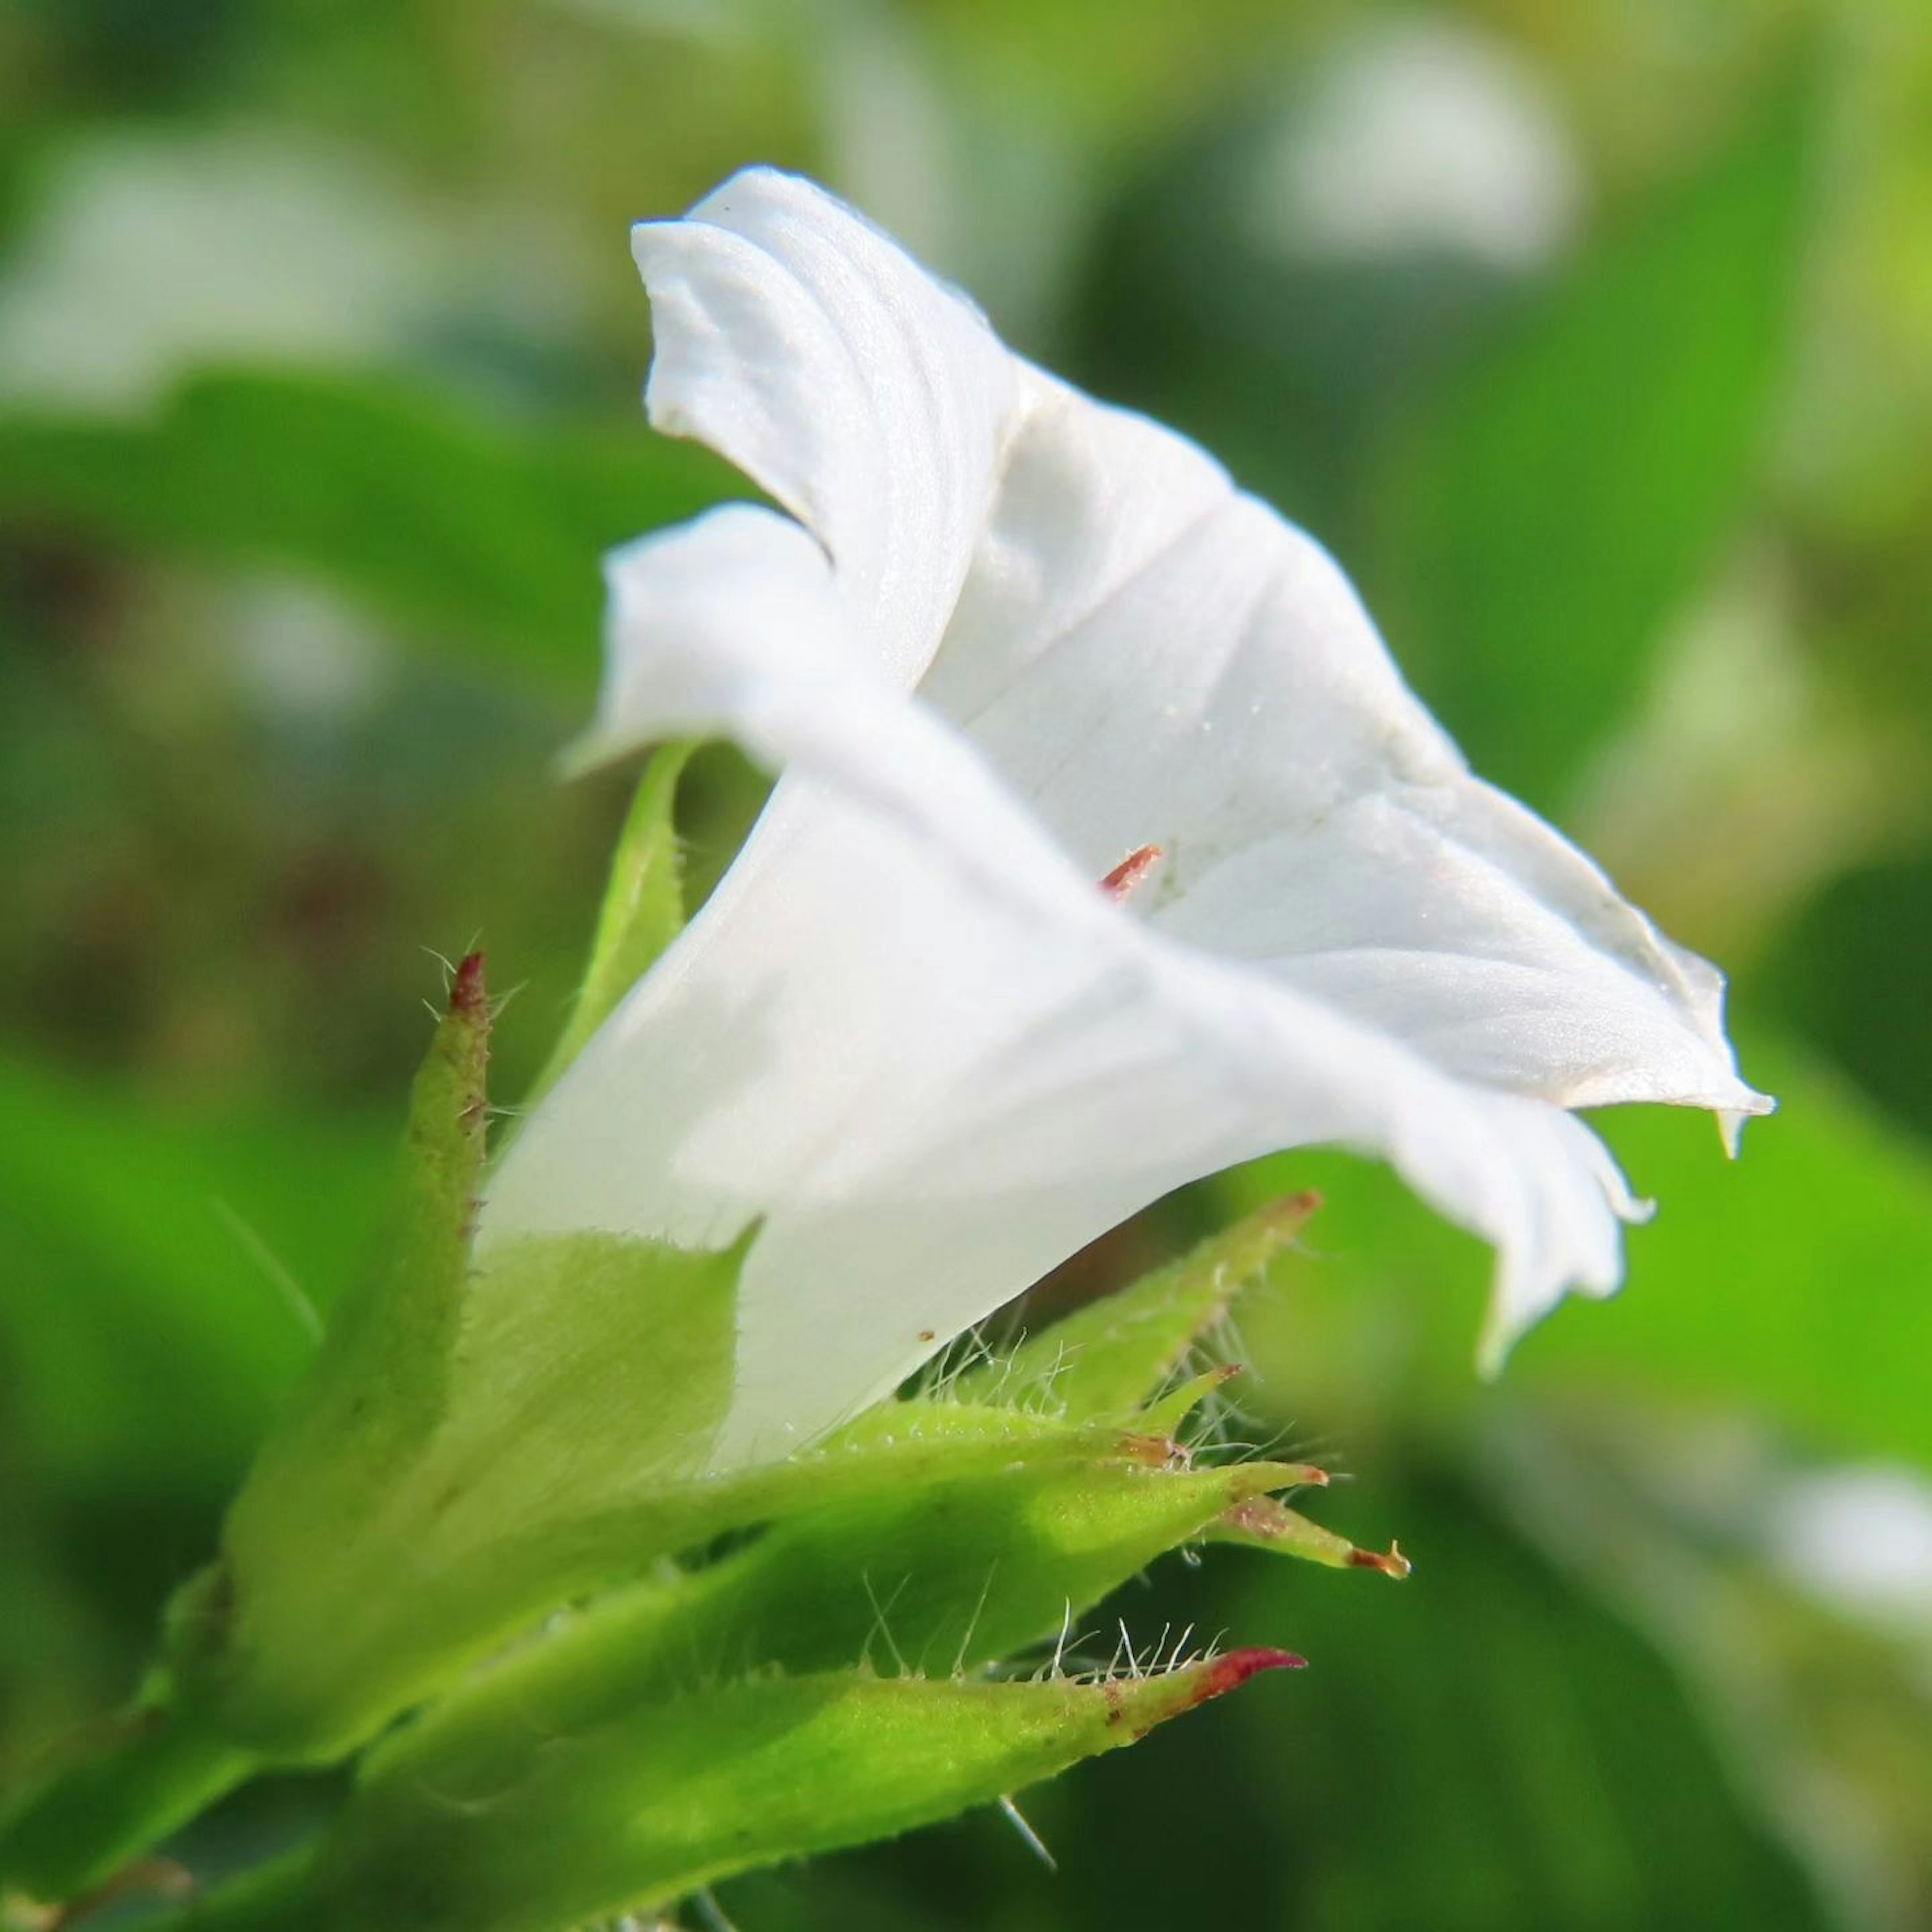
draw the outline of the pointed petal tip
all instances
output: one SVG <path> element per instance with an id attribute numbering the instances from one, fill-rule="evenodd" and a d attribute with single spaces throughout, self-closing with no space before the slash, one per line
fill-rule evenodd
<path id="1" fill-rule="evenodd" d="M 1750 1119 L 1768 1117 L 1778 1111 L 1776 1098 L 1748 1089 L 1745 1098 L 1738 1103 L 1717 1111 L 1717 1124 L 1726 1158 L 1735 1160 L 1740 1155 L 1744 1127 Z"/>

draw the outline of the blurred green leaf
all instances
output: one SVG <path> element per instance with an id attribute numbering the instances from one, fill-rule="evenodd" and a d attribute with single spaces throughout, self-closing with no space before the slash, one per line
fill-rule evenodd
<path id="1" fill-rule="evenodd" d="M 1171 1834 L 1215 1847 L 1210 1897 L 1217 1918 L 1288 1932 L 1692 1932 L 1734 1923 L 1804 1932 L 1828 1924 L 1802 1867 L 1781 1846 L 1704 1728 L 1703 1715 L 1655 1650 L 1524 1541 L 1480 1488 L 1441 1474 L 1410 1482 L 1387 1460 L 1375 1472 L 1374 1504 L 1417 1541 L 1418 1575 L 1404 1589 L 1343 1589 L 1288 1566 L 1209 1565 L 1204 1602 L 1159 1602 L 1141 1616 L 1183 1615 L 1236 1628 L 1288 1628 L 1311 1666 L 1297 1687 L 1292 1725 L 1264 1706 L 1234 1706 L 1210 1736 L 1182 1732 L 1152 1741 L 1146 1759 L 1041 1794 L 1028 1812 L 1060 1858 L 1064 1930 L 1187 1923 L 1202 1900 L 1202 1873 L 1174 1866 L 1160 1850 Z"/>
<path id="2" fill-rule="evenodd" d="M 1750 1127 L 1734 1166 L 1713 1156 L 1708 1122 L 1663 1109 L 1634 1109 L 1601 1123 L 1636 1186 L 1660 1202 L 1656 1223 L 1630 1236 L 1629 1286 L 1601 1312 L 1580 1310 L 1542 1325 L 1520 1348 L 1520 1372 L 1542 1385 L 1592 1380 L 1727 1409 L 1755 1408 L 1829 1454 L 1900 1457 L 1932 1471 L 1932 1410 L 1922 1378 L 1900 1367 L 1932 1360 L 1932 1156 L 1808 1055 L 1756 1046 L 1745 1056 L 1754 1078 L 1780 1096 L 1778 1114 Z"/>
<path id="3" fill-rule="evenodd" d="M 1826 886 L 1782 934 L 1759 978 L 1763 997 L 1780 1010 L 1789 1024 L 1831 1054 L 1862 1088 L 1921 1133 L 1932 1132 L 1932 1028 L 1926 1024 L 1927 987 L 1932 983 L 1932 850 L 1922 849 L 1847 873 Z"/>
<path id="4" fill-rule="evenodd" d="M 1895 1564 L 1910 1538 L 1870 1522 L 1861 1537 L 1847 1491 L 1865 1496 L 1868 1470 L 1799 1462 L 1759 1432 L 1693 1412 L 1659 1430 L 1614 1403 L 1569 1405 L 1486 1432 L 1477 1450 L 1485 1479 L 1506 1489 L 1511 1517 L 1575 1579 L 1657 1644 L 1696 1699 L 1711 1730 L 1738 1753 L 1753 1790 L 1858 1924 L 1917 1927 L 1932 1906 L 1932 1846 L 1922 1827 L 1932 1800 L 1932 1686 L 1919 1666 L 1924 1628 L 1902 1599 L 1888 1606 L 1858 1574 L 1858 1548 Z M 1804 1534 L 1825 1530 L 1824 1548 L 1805 1549 Z M 1842 1821 L 1856 1815 L 1862 1828 L 1848 1840 Z"/>
<path id="5" fill-rule="evenodd" d="M 0 1199 L 16 1244 L 0 1298 L 0 1373 L 5 1375 L 8 1431 L 52 1480 L 194 1490 L 232 1480 L 316 1342 L 308 1303 L 327 1306 L 364 1256 L 394 1150 L 391 1132 L 292 1113 L 236 1118 L 180 1113 L 116 1097 L 17 1058 L 0 1056 Z"/>
<path id="6" fill-rule="evenodd" d="M 1543 804 L 1557 800 L 1583 754 L 1629 712 L 1668 621 L 1739 521 L 1785 366 L 1805 221 L 1807 165 L 1818 88 L 1810 64 L 1781 80 L 1759 113 L 1689 181 L 1668 184 L 1641 218 L 1593 251 L 1518 329 L 1391 431 L 1372 488 L 1377 605 L 1407 668 L 1488 777 Z"/>
<path id="7" fill-rule="evenodd" d="M 1385 1170 L 1318 1150 L 1275 1156 L 1216 1183 L 1214 1198 L 1236 1206 L 1314 1180 L 1328 1204 L 1304 1251 L 1283 1258 L 1244 1319 L 1259 1374 L 1249 1395 L 1287 1414 L 1313 1405 L 1357 1447 L 1390 1432 L 1460 1429 L 1479 1404 L 1604 1390 L 1637 1412 L 1659 1401 L 1759 1414 L 1826 1454 L 1900 1458 L 1932 1469 L 1932 1416 L 1922 1380 L 1900 1366 L 1932 1358 L 1932 1157 L 1808 1055 L 1750 1042 L 1742 1058 L 1754 1081 L 1780 1096 L 1778 1114 L 1749 1128 L 1738 1161 L 1725 1161 L 1707 1118 L 1662 1107 L 1613 1109 L 1594 1116 L 1637 1190 L 1660 1204 L 1654 1222 L 1626 1231 L 1627 1285 L 1608 1302 L 1568 1301 L 1523 1339 L 1493 1390 L 1475 1377 L 1473 1346 L 1492 1264 L 1488 1250 L 1424 1210 Z"/>
<path id="8" fill-rule="evenodd" d="M 602 594 L 599 559 L 610 546 L 749 488 L 708 452 L 650 434 L 641 419 L 615 432 L 530 428 L 495 419 L 396 380 L 236 371 L 206 373 L 183 386 L 157 422 L 134 428 L 80 419 L 0 417 L 0 516 L 60 536 L 194 556 L 224 566 L 274 565 L 314 574 L 466 652 L 484 650 L 520 668 L 587 681 L 595 668 Z"/>

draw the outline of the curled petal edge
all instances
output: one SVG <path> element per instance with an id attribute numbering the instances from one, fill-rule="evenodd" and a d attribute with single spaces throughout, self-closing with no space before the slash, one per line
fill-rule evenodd
<path id="1" fill-rule="evenodd" d="M 1310 1143 L 1333 1144 L 1387 1160 L 1424 1201 L 1497 1250 L 1495 1296 L 1480 1352 L 1485 1369 L 1497 1368 L 1514 1340 L 1569 1291 L 1606 1295 L 1622 1278 L 1618 1223 L 1647 1217 L 1600 1139 L 1582 1122 L 1552 1104 L 1480 1087 L 1445 1073 L 1401 1042 L 1247 968 L 1172 941 L 1142 925 L 1076 870 L 958 733 L 929 709 L 858 668 L 828 560 L 809 534 L 782 514 L 735 505 L 616 552 L 608 562 L 613 623 L 605 685 L 597 721 L 566 756 L 572 772 L 612 760 L 664 736 L 729 735 L 759 762 L 831 789 L 954 877 L 962 892 L 1023 914 L 1034 929 L 1088 950 L 1096 983 L 1131 982 L 1148 1009 L 1212 1065 L 1227 1094 L 1233 1160 Z"/>

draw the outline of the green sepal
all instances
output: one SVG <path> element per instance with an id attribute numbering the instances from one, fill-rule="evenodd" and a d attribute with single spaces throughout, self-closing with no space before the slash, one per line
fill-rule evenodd
<path id="1" fill-rule="evenodd" d="M 492 1018 L 481 954 L 472 953 L 454 969 L 446 1006 L 412 1085 L 398 1195 L 376 1262 L 335 1312 L 317 1357 L 260 1454 L 229 1516 L 222 1557 L 184 1586 L 168 1610 L 164 1664 L 105 1742 L 25 1802 L 0 1835 L 0 1863 L 10 1880 L 51 1896 L 69 1896 L 102 1880 L 122 1858 L 145 1849 L 258 1767 L 251 1737 L 231 1726 L 225 1698 L 205 1695 L 204 1666 L 226 1674 L 250 1640 L 239 1626 L 257 1593 L 298 1605 L 312 1592 L 324 1594 L 334 1564 L 357 1550 L 381 1504 L 442 1420 L 467 1284 L 470 1245 L 486 1140 L 486 1071 Z"/>
<path id="2" fill-rule="evenodd" d="M 746 1680 L 622 1709 L 568 1733 L 546 1731 L 542 1712 L 505 1709 L 501 1756 L 479 1758 L 468 1736 L 427 1726 L 406 1731 L 373 1754 L 348 1807 L 311 1858 L 215 1897 L 180 1925 L 203 1932 L 548 1932 L 602 1917 L 657 1910 L 697 1888 L 758 1865 L 893 1836 L 998 1798 L 1139 1737 L 1264 1672 L 1298 1664 L 1287 1652 L 1244 1649 L 1157 1676 L 1095 1682 L 991 1683 L 880 1678 L 856 1671 Z"/>
<path id="3" fill-rule="evenodd" d="M 996 1408 L 908 1401 L 884 1405 L 885 1425 L 832 1440 L 781 1461 L 669 1485 L 646 1484 L 598 1508 L 548 1523 L 513 1546 L 531 1568 L 544 1570 L 556 1597 L 574 1597 L 634 1580 L 661 1558 L 702 1546 L 728 1534 L 860 1504 L 880 1496 L 1028 1468 L 1082 1466 L 1114 1456 L 1148 1460 L 1149 1445 L 1109 1424 L 1082 1427 Z"/>
<path id="4" fill-rule="evenodd" d="M 670 1499 L 700 1491 L 706 1450 L 728 1408 L 734 1381 L 736 1288 L 755 1226 L 730 1248 L 706 1253 L 602 1234 L 524 1238 L 489 1250 L 473 1269 L 434 1431 L 373 1473 L 356 1462 L 332 1468 L 321 1442 L 312 1466 L 268 1462 L 250 1481 L 228 1526 L 214 1577 L 197 1586 L 197 1613 L 176 1618 L 169 1667 L 183 1693 L 264 1757 L 286 1762 L 326 1762 L 353 1748 L 394 1715 L 602 1576 L 560 1567 L 578 1529 L 616 1510 L 637 1528 L 658 1521 L 659 1540 L 638 1540 L 630 1561 L 640 1568 L 685 1533 Z"/>
<path id="5" fill-rule="evenodd" d="M 272 1606 L 285 1621 L 270 1632 L 262 1617 L 228 1613 L 226 1646 L 186 1675 L 198 1694 L 217 1699 L 229 1726 L 272 1760 L 319 1762 L 344 1754 L 400 1712 L 427 1699 L 568 1602 L 626 1590 L 664 1560 L 734 1532 L 771 1525 L 754 1551 L 774 1550 L 794 1523 L 807 1536 L 850 1536 L 855 1549 L 874 1532 L 866 1526 L 930 1495 L 957 1496 L 979 1484 L 1002 1485 L 1013 1496 L 1028 1478 L 1044 1486 L 1116 1462 L 1142 1473 L 1168 1459 L 1171 1444 L 1106 1426 L 1077 1430 L 1000 1412 L 949 1409 L 946 1420 L 980 1426 L 926 1432 L 938 1418 L 901 1418 L 892 1438 L 860 1450 L 834 1447 L 729 1477 L 650 1481 L 600 1506 L 536 1516 L 533 1501 L 490 1534 L 487 1515 L 466 1526 L 459 1508 L 433 1522 L 422 1508 L 398 1514 L 356 1572 L 366 1586 L 351 1587 L 342 1561 Z M 1129 1574 L 1265 1483 L 1246 1467 L 1217 1474 L 1194 1502 L 1146 1492 L 1146 1499 L 1179 1505 L 1186 1527 L 1163 1540 L 1160 1512 L 1119 1574 Z M 367 1583 L 379 1560 L 412 1578 L 406 1592 Z M 440 1462 L 411 1480 L 412 1494 L 437 1495 L 449 1466 Z M 825 1654 L 836 1664 L 856 1660 L 863 1633 Z M 845 1567 L 854 1580 L 865 1567 L 862 1553 Z M 1275 1486 L 1303 1473 L 1290 1468 Z M 1051 1600 L 1057 1618 L 1064 1592 Z"/>
<path id="6" fill-rule="evenodd" d="M 906 1497 L 968 1495 L 972 1484 L 1167 1459 L 1185 1412 L 1220 1378 L 1210 1374 L 1139 1410 L 1242 1285 L 1295 1234 L 1313 1204 L 1302 1198 L 1262 1210 L 1120 1296 L 1028 1344 L 998 1380 L 964 1376 L 938 1393 L 878 1405 L 818 1448 L 782 1462 L 715 1478 L 704 1473 L 704 1450 L 730 1398 L 736 1280 L 754 1228 L 732 1249 L 703 1256 L 597 1234 L 522 1240 L 484 1258 L 469 1290 L 442 1426 L 410 1462 L 384 1469 L 381 1498 L 319 1560 L 287 1515 L 266 1514 L 256 1543 L 231 1539 L 222 1615 L 185 1626 L 220 1640 L 174 1661 L 199 1698 L 213 1697 L 234 1732 L 271 1759 L 310 1762 L 338 1756 L 563 1604 L 630 1585 L 658 1562 L 734 1531 L 817 1518 L 799 1533 L 878 1545 L 864 1524 Z M 1150 1535 L 1092 1588 L 1054 1583 L 1047 1617 L 1099 1595 L 1235 1504 L 1233 1490 L 1185 1527 Z M 1280 1466 L 1266 1480 L 1204 1474 L 1202 1483 L 1233 1482 L 1241 1494 L 1322 1480 L 1307 1466 Z M 1127 1422 L 1089 1421 L 1076 1405 L 1090 1402 Z M 1000 1646 L 1040 1634 L 1037 1613 Z M 1036 1368 L 1046 1379 L 1022 1400 Z M 982 1579 L 960 1586 L 975 1600 Z"/>
<path id="7" fill-rule="evenodd" d="M 260 1568 L 279 1562 L 284 1550 L 310 1572 L 363 1533 L 376 1500 L 385 1496 L 442 1419 L 468 1282 L 471 1239 L 485 1152 L 489 1037 L 492 1019 L 481 953 L 472 952 L 455 969 L 446 1009 L 412 1084 L 396 1206 L 374 1263 L 334 1312 L 317 1358 L 259 1453 L 224 1527 L 224 1560 L 231 1570 L 251 1567 L 244 1552 L 265 1545 Z"/>
<path id="8" fill-rule="evenodd" d="M 285 1415 L 262 1450 L 236 1510 L 248 1510 L 249 1492 L 328 1469 L 334 1483 L 376 1478 L 411 1444 L 426 1438 L 440 1420 L 466 1291 L 470 1245 L 486 1149 L 488 1061 L 493 1016 L 481 952 L 471 952 L 455 968 L 446 1008 L 412 1087 L 396 1202 L 374 1263 L 334 1312 L 319 1354 Z"/>
<path id="9" fill-rule="evenodd" d="M 1310 1521 L 1270 1496 L 1258 1495 L 1238 1504 L 1209 1528 L 1206 1540 L 1270 1550 L 1334 1568 L 1366 1568 L 1400 1580 L 1411 1574 L 1412 1564 L 1394 1544 L 1386 1553 L 1364 1549 Z"/>
<path id="10" fill-rule="evenodd" d="M 692 1476 L 685 1450 L 654 1464 L 634 1437 L 629 1456 L 572 1474 L 561 1453 L 574 1438 L 568 1430 L 549 1439 L 530 1406 L 500 1418 L 508 1438 L 491 1462 L 487 1431 L 452 1430 L 413 1464 L 400 1467 L 356 1540 L 314 1558 L 263 1539 L 230 1552 L 183 1588 L 170 1611 L 166 1649 L 173 1696 L 268 1763 L 322 1763 L 340 1756 L 568 1602 L 634 1583 L 664 1559 L 738 1530 L 1026 1468 L 1075 1468 L 1114 1455 L 1148 1460 L 1156 1448 L 1111 1427 L 1083 1430 L 1004 1411 L 950 1404 L 893 1404 L 892 1425 L 865 1444 L 834 1442 L 786 1461 L 716 1477 Z M 709 1316 L 718 1346 L 729 1341 L 719 1316 L 742 1249 L 707 1258 L 654 1250 L 660 1266 L 712 1278 L 684 1299 L 694 1330 Z M 554 1390 L 567 1422 L 572 1384 L 568 1364 L 552 1376 L 532 1376 L 530 1398 Z M 701 1361 L 687 1384 L 705 1381 Z"/>
<path id="11" fill-rule="evenodd" d="M 1007 1358 L 974 1369 L 957 1379 L 955 1391 L 963 1400 L 1041 1406 L 1078 1418 L 1126 1414 L 1153 1399 L 1182 1367 L 1201 1339 L 1225 1316 L 1234 1297 L 1292 1242 L 1320 1204 L 1316 1196 L 1302 1194 L 1268 1204 L 1203 1241 L 1179 1260 L 1120 1292 L 1082 1307 L 1025 1340 Z"/>
<path id="12" fill-rule="evenodd" d="M 618 840 L 584 974 L 570 1018 L 550 1058 L 524 1100 L 527 1107 L 547 1092 L 621 1000 L 681 932 L 686 916 L 682 851 L 674 814 L 679 782 L 698 742 L 667 743 L 652 752 Z"/>
<path id="13" fill-rule="evenodd" d="M 707 1568 L 616 1592 L 420 1721 L 427 1731 L 470 1732 L 469 1750 L 490 1754 L 491 1736 L 515 1731 L 502 1713 L 542 1712 L 546 1728 L 569 1734 L 599 1720 L 611 1702 L 670 1696 L 700 1683 L 775 1667 L 796 1672 L 862 1665 L 922 1674 L 964 1672 L 1069 1630 L 1074 1618 L 1172 1548 L 1200 1537 L 1229 1510 L 1295 1478 L 1294 1466 L 1255 1464 L 1198 1471 L 1119 1459 L 1070 1466 L 1019 1466 L 943 1482 L 892 1485 L 794 1520 Z"/>
<path id="14" fill-rule="evenodd" d="M 1140 1426 L 1150 1434 L 1175 1439 L 1196 1420 L 1197 1414 L 1240 1371 L 1239 1364 L 1222 1364 L 1186 1379 L 1144 1407 L 1140 1413 Z M 1306 1479 L 1312 1483 L 1325 1482 L 1325 1473 L 1312 1470 Z"/>

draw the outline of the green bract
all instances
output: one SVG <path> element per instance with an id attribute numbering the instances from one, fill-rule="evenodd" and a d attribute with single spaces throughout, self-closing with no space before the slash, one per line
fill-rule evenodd
<path id="1" fill-rule="evenodd" d="M 892 1835 L 1024 1787 L 1087 1757 L 1118 1748 L 1261 1672 L 1298 1661 L 1285 1652 L 1248 1649 L 1156 1676 L 1106 1682 L 980 1683 L 881 1679 L 851 1672 L 742 1681 L 608 1713 L 570 1733 L 538 1737 L 527 1714 L 511 1707 L 502 1714 L 510 1748 L 501 1758 L 472 1758 L 473 1737 L 410 1737 L 376 1756 L 330 1839 L 316 1852 L 214 1899 L 189 1922 L 200 1932 L 363 1932 L 376 1926 L 436 1932 L 539 1932 L 620 1910 L 646 1911 L 748 1866 Z"/>
<path id="2" fill-rule="evenodd" d="M 1390 1568 L 1286 1511 L 1274 1493 L 1326 1480 L 1306 1464 L 1198 1462 L 1180 1435 L 1229 1370 L 1187 1372 L 1200 1339 L 1306 1220 L 1312 1198 L 1271 1204 L 1117 1297 L 1085 1308 L 988 1362 L 875 1406 L 819 1445 L 782 1460 L 707 1474 L 706 1450 L 733 1390 L 735 1284 L 758 1229 L 709 1254 L 593 1233 L 502 1244 L 478 1268 L 470 1246 L 484 1168 L 490 1007 L 475 956 L 464 961 L 413 1092 L 400 1197 L 376 1264 L 336 1317 L 321 1354 L 232 1510 L 218 1557 L 171 1606 L 163 1657 L 116 1742 L 17 1811 L 0 1837 L 0 1874 L 34 1896 L 68 1898 L 102 1882 L 225 1790 L 265 1767 L 339 1760 L 414 1712 L 366 1760 L 349 1808 L 316 1847 L 211 1901 L 197 1925 L 542 1927 L 670 1897 L 725 1871 L 939 1818 L 1130 1738 L 1281 1657 L 1250 1653 L 1134 1682 L 1073 1683 L 1058 1666 L 1081 1613 L 1169 1548 L 1216 1538 Z M 650 869 L 669 864 L 669 760 L 633 817 L 596 957 L 633 957 L 675 929 Z M 1033 1651 L 1047 1676 L 1033 1685 L 978 1682 L 989 1667 Z M 487 1805 L 425 1805 L 429 1790 L 494 1793 Z M 797 1778 L 806 1796 L 780 1804 L 771 1794 Z"/>

